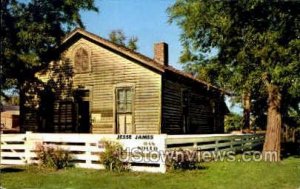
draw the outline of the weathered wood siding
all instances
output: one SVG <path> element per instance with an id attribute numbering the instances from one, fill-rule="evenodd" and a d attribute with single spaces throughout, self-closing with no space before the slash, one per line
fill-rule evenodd
<path id="1" fill-rule="evenodd" d="M 101 115 L 101 119 L 98 123 L 93 123 L 92 130 L 93 133 L 115 133 L 115 95 L 115 87 L 118 85 L 125 85 L 129 84 L 133 86 L 135 91 L 133 104 L 134 104 L 133 118 L 135 133 L 150 133 L 155 134 L 160 133 L 161 107 L 161 75 L 126 58 L 117 53 L 86 40 L 81 38 L 68 48 L 65 52 L 65 58 L 71 60 L 69 61 L 74 62 L 74 50 L 82 46 L 90 52 L 90 71 L 86 73 L 75 73 L 73 80 L 73 87 L 75 88 L 80 85 L 90 89 L 90 107 L 91 113 Z"/>
<path id="2" fill-rule="evenodd" d="M 81 36 L 75 36 L 67 41 L 62 47 L 62 61 L 56 61 L 57 65 L 53 67 L 52 72 L 57 74 L 51 74 L 51 69 L 48 69 L 48 73 L 40 76 L 40 79 L 49 83 L 50 77 L 54 86 L 58 86 L 55 91 L 54 106 L 53 110 L 54 114 L 53 118 L 48 117 L 44 120 L 50 120 L 54 122 L 45 124 L 40 128 L 44 131 L 48 124 L 54 127 L 53 132 L 80 132 L 79 126 L 90 125 L 82 123 L 87 123 L 89 118 L 87 114 L 79 114 L 90 108 L 92 126 L 90 131 L 93 133 L 116 133 L 116 87 L 122 87 L 129 86 L 133 88 L 133 103 L 132 122 L 133 124 L 132 133 L 141 134 L 157 134 L 161 133 L 174 134 L 192 133 L 190 134 L 222 133 L 224 124 L 224 99 L 222 94 L 218 91 L 209 89 L 204 85 L 186 76 L 171 69 L 165 68 L 157 69 L 148 64 L 149 59 L 142 63 L 138 62 L 139 58 L 136 59 L 124 52 L 92 38 Z M 74 92 L 88 88 L 89 92 L 88 100 L 91 104 L 82 110 L 79 99 L 74 97 Z M 182 97 L 183 91 L 187 91 L 188 97 L 188 103 L 184 102 Z M 66 73 L 68 77 L 61 76 L 60 71 Z M 130 125 L 131 118 L 129 114 L 128 123 Z M 187 127 L 183 128 L 185 122 Z M 61 78 L 60 81 L 54 78 Z M 66 106 L 67 102 L 72 103 Z M 89 128 L 85 132 L 89 132 Z M 127 131 L 131 133 L 131 129 Z M 63 101 L 65 105 L 61 104 Z"/>
<path id="3" fill-rule="evenodd" d="M 182 91 L 187 89 L 188 93 L 189 102 L 188 111 L 188 116 L 189 128 L 187 132 L 193 134 L 216 133 L 223 133 L 223 126 L 224 112 L 219 108 L 221 103 L 222 103 L 223 97 L 208 91 L 203 87 L 199 87 L 199 85 L 196 85 L 183 80 L 166 73 L 163 79 L 163 85 L 162 100 L 163 104 L 162 109 L 162 132 L 170 134 L 179 134 L 183 133 L 183 118 Z"/>

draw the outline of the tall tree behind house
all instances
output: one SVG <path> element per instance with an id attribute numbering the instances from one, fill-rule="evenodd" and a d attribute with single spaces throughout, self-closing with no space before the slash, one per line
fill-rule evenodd
<path id="1" fill-rule="evenodd" d="M 278 161 L 280 158 L 280 137 L 282 121 L 282 114 L 286 115 L 287 108 L 295 108 L 291 102 L 295 100 L 299 103 L 300 71 L 300 22 L 300 1 L 284 1 L 278 2 L 254 0 L 248 1 L 221 1 L 177 0 L 175 4 L 168 9 L 170 16 L 170 22 L 175 21 L 182 30 L 182 34 L 181 38 L 184 49 L 182 56 L 195 63 L 199 63 L 204 53 L 208 52 L 213 48 L 220 50 L 214 61 L 204 65 L 203 67 L 215 72 L 219 85 L 240 95 L 247 92 L 251 95 L 254 102 L 263 98 L 267 99 L 267 129 L 265 142 L 263 151 L 265 159 L 269 161 Z M 275 152 L 276 156 L 266 156 L 269 151 Z"/>

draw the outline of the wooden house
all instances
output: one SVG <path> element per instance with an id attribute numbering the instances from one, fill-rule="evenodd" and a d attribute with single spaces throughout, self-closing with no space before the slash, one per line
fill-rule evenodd
<path id="1" fill-rule="evenodd" d="M 98 36 L 81 29 L 76 29 L 64 39 L 60 48 L 60 60 L 52 62 L 47 70 L 39 74 L 39 78 L 45 83 L 38 98 L 40 104 L 35 117 L 38 121 L 34 124 L 30 122 L 24 124 L 23 131 L 28 130 L 46 132 L 75 132 L 113 134 L 158 134 L 162 133 L 173 134 L 186 134 L 223 133 L 224 117 L 228 110 L 224 102 L 224 91 L 205 82 L 197 79 L 168 65 L 168 45 L 164 43 L 158 43 L 154 45 L 154 59 L 150 58 L 121 46 L 115 44 Z"/>

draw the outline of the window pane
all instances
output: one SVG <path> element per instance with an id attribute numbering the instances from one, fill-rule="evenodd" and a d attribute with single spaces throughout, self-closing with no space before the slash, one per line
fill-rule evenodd
<path id="1" fill-rule="evenodd" d="M 132 89 L 130 88 L 120 88 L 118 89 L 117 90 L 117 110 L 119 113 L 132 112 Z"/>
<path id="2" fill-rule="evenodd" d="M 128 90 L 127 88 L 126 95 L 126 100 L 127 102 L 131 101 L 132 97 L 132 92 L 130 88 Z"/>
<path id="3" fill-rule="evenodd" d="M 126 111 L 129 112 L 133 111 L 132 110 L 132 104 L 130 103 L 128 103 L 126 107 Z"/>
<path id="4" fill-rule="evenodd" d="M 121 102 L 125 102 L 126 100 L 126 91 L 123 89 L 119 89 L 118 92 L 118 101 Z"/>
<path id="5" fill-rule="evenodd" d="M 126 104 L 124 103 L 118 103 L 118 112 L 125 112 L 126 110 Z"/>

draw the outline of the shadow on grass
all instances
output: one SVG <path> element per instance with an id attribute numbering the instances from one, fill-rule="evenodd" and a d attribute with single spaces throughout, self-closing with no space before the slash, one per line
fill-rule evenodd
<path id="1" fill-rule="evenodd" d="M 1 173 L 8 173 L 23 172 L 24 170 L 24 169 L 12 167 L 4 167 L 6 168 L 2 168 L 0 169 Z"/>
<path id="2" fill-rule="evenodd" d="M 290 142 L 288 143 L 283 143 L 282 145 L 282 149 L 281 153 L 282 155 L 282 159 L 284 159 L 290 157 L 300 158 L 300 144 L 298 143 L 294 143 Z"/>
<path id="3" fill-rule="evenodd" d="M 194 170 L 205 170 L 209 169 L 209 166 L 205 165 L 200 165 L 196 167 L 198 168 Z"/>

